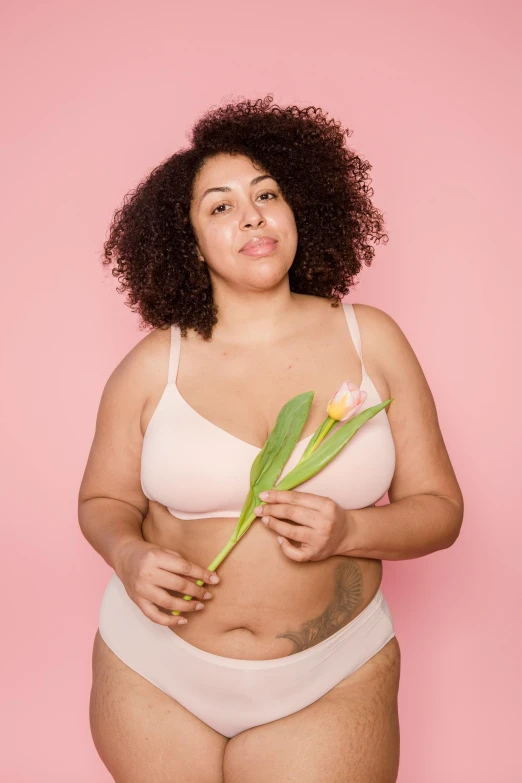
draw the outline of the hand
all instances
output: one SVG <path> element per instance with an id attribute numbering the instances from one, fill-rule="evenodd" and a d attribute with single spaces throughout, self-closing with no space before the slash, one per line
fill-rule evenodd
<path id="1" fill-rule="evenodd" d="M 323 560 L 334 555 L 343 554 L 343 544 L 347 537 L 350 519 L 349 513 L 333 500 L 326 497 L 294 490 L 280 490 L 274 489 L 267 492 L 267 500 L 253 511 L 260 516 L 267 517 L 266 526 L 280 535 L 282 550 L 287 557 L 298 562 Z M 293 546 L 287 539 L 301 543 L 300 547 Z"/>
<path id="2" fill-rule="evenodd" d="M 119 551 L 115 570 L 130 597 L 147 617 L 160 625 L 175 626 L 185 617 L 170 615 L 171 610 L 186 612 L 195 611 L 197 602 L 204 600 L 208 587 L 195 584 L 196 579 L 209 583 L 214 572 L 188 561 L 178 553 L 141 540 L 127 542 Z M 170 596 L 169 590 L 192 596 L 195 600 L 188 601 L 181 598 Z M 161 612 L 157 606 L 167 609 L 168 613 Z"/>

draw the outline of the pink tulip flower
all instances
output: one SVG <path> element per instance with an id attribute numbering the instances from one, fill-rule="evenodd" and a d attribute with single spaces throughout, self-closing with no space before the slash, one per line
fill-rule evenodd
<path id="1" fill-rule="evenodd" d="M 348 380 L 342 383 L 330 400 L 327 407 L 327 412 L 330 417 L 338 421 L 346 421 L 354 416 L 366 399 L 368 393 L 350 381 Z"/>

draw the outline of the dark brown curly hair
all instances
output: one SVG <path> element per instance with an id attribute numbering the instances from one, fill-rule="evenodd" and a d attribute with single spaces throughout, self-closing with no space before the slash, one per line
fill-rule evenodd
<path id="1" fill-rule="evenodd" d="M 263 99 L 241 101 L 210 109 L 196 122 L 189 137 L 192 145 L 175 153 L 155 168 L 146 179 L 124 197 L 123 205 L 113 216 L 103 254 L 103 265 L 114 263 L 112 273 L 121 283 L 118 293 L 127 290 L 129 294 L 127 305 L 141 316 L 140 327 L 167 328 L 172 322 L 179 326 L 184 337 L 190 327 L 208 341 L 218 319 L 208 266 L 198 260 L 195 236 L 189 216 L 194 179 L 206 160 L 220 153 L 244 154 L 276 180 L 293 213 L 298 233 L 298 246 L 289 274 L 290 291 L 332 299 L 335 307 L 352 286 L 364 263 L 369 267 L 375 251 L 368 241 L 387 243 L 388 237 L 382 230 L 384 222 L 382 213 L 372 205 L 368 162 L 345 145 L 345 138 L 352 134 L 319 108 L 271 105 L 273 98 L 270 94 Z"/>

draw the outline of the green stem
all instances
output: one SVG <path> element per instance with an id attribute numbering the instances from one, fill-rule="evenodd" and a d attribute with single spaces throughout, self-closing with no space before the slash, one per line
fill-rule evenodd
<path id="1" fill-rule="evenodd" d="M 245 522 L 239 521 L 231 537 L 225 546 L 208 567 L 208 570 L 215 571 L 229 553 L 240 539 L 247 531 L 251 524 L 256 518 L 256 514 L 252 512 Z M 193 596 L 184 595 L 182 600 L 191 600 Z M 196 584 L 200 586 L 204 585 L 203 580 L 196 580 Z M 175 615 L 179 615 L 181 611 L 172 611 L 171 614 Z"/>
<path id="2" fill-rule="evenodd" d="M 301 464 L 315 451 L 331 429 L 337 422 L 337 420 L 327 416 L 314 435 L 297 464 Z"/>
<path id="3" fill-rule="evenodd" d="M 243 520 L 240 517 L 232 535 L 225 546 L 208 567 L 208 570 L 215 571 L 236 544 L 248 530 L 257 515 L 253 512 Z M 338 421 L 328 416 L 320 426 L 314 435 L 297 464 L 299 465 L 306 461 L 309 456 L 315 451 L 331 429 Z M 293 488 L 291 486 L 284 486 L 284 477 L 281 482 L 274 488 L 287 489 Z M 203 580 L 196 580 L 196 584 L 200 586 L 204 585 Z M 192 596 L 184 595 L 183 600 L 192 600 Z M 179 615 L 181 611 L 172 611 L 172 615 Z"/>

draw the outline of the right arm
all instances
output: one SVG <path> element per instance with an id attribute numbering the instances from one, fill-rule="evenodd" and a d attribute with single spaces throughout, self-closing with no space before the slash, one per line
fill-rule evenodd
<path id="1" fill-rule="evenodd" d="M 131 598 L 149 618 L 162 624 L 175 624 L 186 619 L 160 613 L 157 606 L 172 611 L 194 611 L 197 601 L 170 596 L 169 590 L 189 595 L 194 599 L 202 599 L 208 588 L 196 585 L 195 580 L 210 582 L 214 572 L 188 561 L 178 553 L 145 541 L 142 534 L 142 522 L 147 514 L 149 502 L 142 489 L 140 477 L 143 440 L 140 423 L 150 383 L 165 383 L 165 344 L 160 335 L 153 332 L 136 345 L 111 374 L 103 390 L 96 421 L 95 433 L 79 492 L 78 515 L 81 532 L 91 545 L 114 570 Z"/>
<path id="2" fill-rule="evenodd" d="M 140 422 L 146 396 L 142 381 L 146 374 L 145 339 L 124 358 L 109 377 L 102 394 L 96 421 L 95 433 L 79 492 L 78 505 L 78 516 L 81 531 L 89 543 L 118 574 L 119 568 L 119 556 L 128 543 L 144 542 L 141 526 L 148 509 L 148 500 L 141 489 L 140 468 L 143 439 L 140 426 Z"/>

